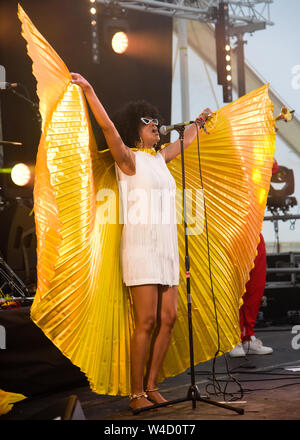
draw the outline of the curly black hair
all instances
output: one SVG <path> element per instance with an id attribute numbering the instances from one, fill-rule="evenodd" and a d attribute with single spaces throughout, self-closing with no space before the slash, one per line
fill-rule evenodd
<path id="1" fill-rule="evenodd" d="M 156 107 L 144 100 L 140 100 L 136 101 L 132 101 L 127 103 L 112 116 L 112 120 L 116 127 L 123 141 L 127 146 L 131 148 L 135 147 L 137 143 L 140 139 L 139 132 L 140 126 L 143 124 L 140 117 L 150 117 L 154 119 L 158 119 L 160 126 L 163 122 L 163 119 Z"/>

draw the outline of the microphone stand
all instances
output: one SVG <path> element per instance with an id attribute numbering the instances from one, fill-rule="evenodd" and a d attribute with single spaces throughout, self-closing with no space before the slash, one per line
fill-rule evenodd
<path id="1" fill-rule="evenodd" d="M 11 92 L 20 98 L 31 104 L 32 108 L 34 109 L 37 122 L 38 122 L 40 126 L 42 121 L 39 111 L 39 105 L 31 100 L 29 97 L 22 95 L 24 94 L 19 93 L 13 89 L 9 89 Z"/>
<path id="2" fill-rule="evenodd" d="M 185 398 L 171 400 L 160 404 L 156 404 L 144 408 L 134 409 L 132 413 L 137 414 L 153 409 L 188 401 L 192 401 L 192 408 L 195 409 L 197 401 L 216 406 L 236 412 L 241 415 L 244 414 L 244 409 L 228 405 L 211 400 L 210 398 L 201 396 L 198 388 L 195 382 L 194 348 L 193 339 L 192 310 L 192 306 L 190 286 L 190 260 L 188 248 L 188 241 L 186 217 L 185 179 L 184 148 L 184 136 L 185 124 L 179 124 L 173 127 L 175 128 L 179 134 L 181 150 L 182 181 L 183 202 L 184 212 L 184 222 L 185 244 L 185 258 L 186 280 L 188 314 L 189 343 L 190 357 L 190 371 L 191 383 Z M 200 128 L 204 128 L 205 120 L 200 122 Z"/>

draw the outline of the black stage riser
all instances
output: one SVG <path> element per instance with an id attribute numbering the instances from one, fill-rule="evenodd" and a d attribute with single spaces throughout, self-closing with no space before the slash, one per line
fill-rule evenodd
<path id="1" fill-rule="evenodd" d="M 30 320 L 30 307 L 23 307 L 18 309 L 0 311 L 1 346 L 0 353 L 0 389 L 23 394 L 27 397 L 31 397 L 50 392 L 66 389 L 74 386 L 87 385 L 87 381 L 85 375 L 65 357 L 61 353 L 35 324 Z"/>

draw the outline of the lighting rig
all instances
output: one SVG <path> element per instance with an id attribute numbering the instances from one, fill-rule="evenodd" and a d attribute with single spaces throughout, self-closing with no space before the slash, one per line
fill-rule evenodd
<path id="1" fill-rule="evenodd" d="M 217 72 L 218 84 L 223 86 L 223 103 L 232 102 L 232 81 L 231 50 L 229 30 L 229 8 L 228 3 L 221 2 L 217 11 L 216 12 L 217 17 L 215 25 L 216 54 L 217 66 Z"/>
<path id="2" fill-rule="evenodd" d="M 232 58 L 231 39 L 236 38 L 236 44 L 237 66 L 238 88 L 238 96 L 245 95 L 244 48 L 245 42 L 243 38 L 245 33 L 252 33 L 258 30 L 265 29 L 267 25 L 273 25 L 270 19 L 270 5 L 274 0 L 250 0 L 239 1 L 229 0 L 225 2 L 218 0 L 176 0 L 172 1 L 146 0 L 92 0 L 93 3 L 108 9 L 134 10 L 148 13 L 161 15 L 175 19 L 192 20 L 210 24 L 215 26 L 216 46 L 216 56 L 218 67 L 218 82 L 223 88 L 223 98 L 224 102 L 232 102 L 232 69 L 231 60 Z M 186 94 L 187 86 L 182 85 L 183 94 Z M 182 57 L 180 62 L 184 63 L 184 57 Z M 178 28 L 182 30 L 183 26 Z"/>
<path id="3" fill-rule="evenodd" d="M 118 5 L 114 2 L 110 4 L 104 4 L 98 7 L 95 0 L 89 0 L 89 8 L 91 28 L 91 35 L 92 57 L 93 63 L 98 64 L 100 63 L 101 55 L 101 49 L 104 48 L 108 49 L 119 55 L 123 54 L 127 51 L 129 44 L 129 35 L 128 37 L 129 27 L 126 17 L 126 10 Z"/>
<path id="4" fill-rule="evenodd" d="M 293 170 L 283 166 L 279 166 L 278 172 L 272 176 L 271 181 L 269 192 L 267 200 L 267 209 L 272 213 L 273 219 L 279 216 L 281 210 L 283 214 L 283 220 L 289 209 L 297 205 L 298 203 L 296 199 L 293 195 L 295 187 L 294 178 L 294 174 Z M 292 120 L 293 116 L 294 110 L 290 111 L 287 107 L 282 107 L 281 112 L 275 119 L 275 121 L 283 121 L 286 123 Z M 276 132 L 278 129 L 276 126 Z M 265 220 L 270 218 L 265 218 Z"/>
<path id="5" fill-rule="evenodd" d="M 279 221 L 289 221 L 294 222 L 298 219 L 300 219 L 300 215 L 290 214 L 289 210 L 298 204 L 297 199 L 293 195 L 295 187 L 294 176 L 293 170 L 283 166 L 279 166 L 277 173 L 272 176 L 267 202 L 267 209 L 272 215 L 264 217 L 264 221 L 270 221 L 274 224 L 274 229 L 276 245 L 276 253 L 270 254 L 267 258 L 267 281 L 266 288 L 290 287 L 294 287 L 299 284 L 299 280 L 300 269 L 299 265 L 300 259 L 300 254 L 290 252 L 285 254 L 281 253 L 279 237 Z M 287 122 L 292 120 L 294 111 L 289 111 L 287 107 L 283 107 L 280 114 L 274 119 L 277 121 L 281 120 Z M 283 281 L 282 276 L 291 281 Z M 276 126 L 276 131 L 278 130 Z"/>
<path id="6" fill-rule="evenodd" d="M 93 63 L 95 64 L 99 64 L 100 60 L 99 51 L 99 41 L 98 28 L 97 13 L 97 9 L 95 6 L 91 6 L 95 3 L 95 0 L 89 0 L 90 6 L 89 11 L 90 15 L 91 35 L 92 58 Z"/>

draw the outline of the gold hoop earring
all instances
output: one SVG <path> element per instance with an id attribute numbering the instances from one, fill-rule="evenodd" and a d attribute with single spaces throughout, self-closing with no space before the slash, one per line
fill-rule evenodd
<path id="1" fill-rule="evenodd" d="M 136 147 L 138 147 L 138 144 L 141 144 L 140 148 L 144 148 L 144 143 L 141 137 L 140 137 L 138 141 L 136 143 Z"/>

